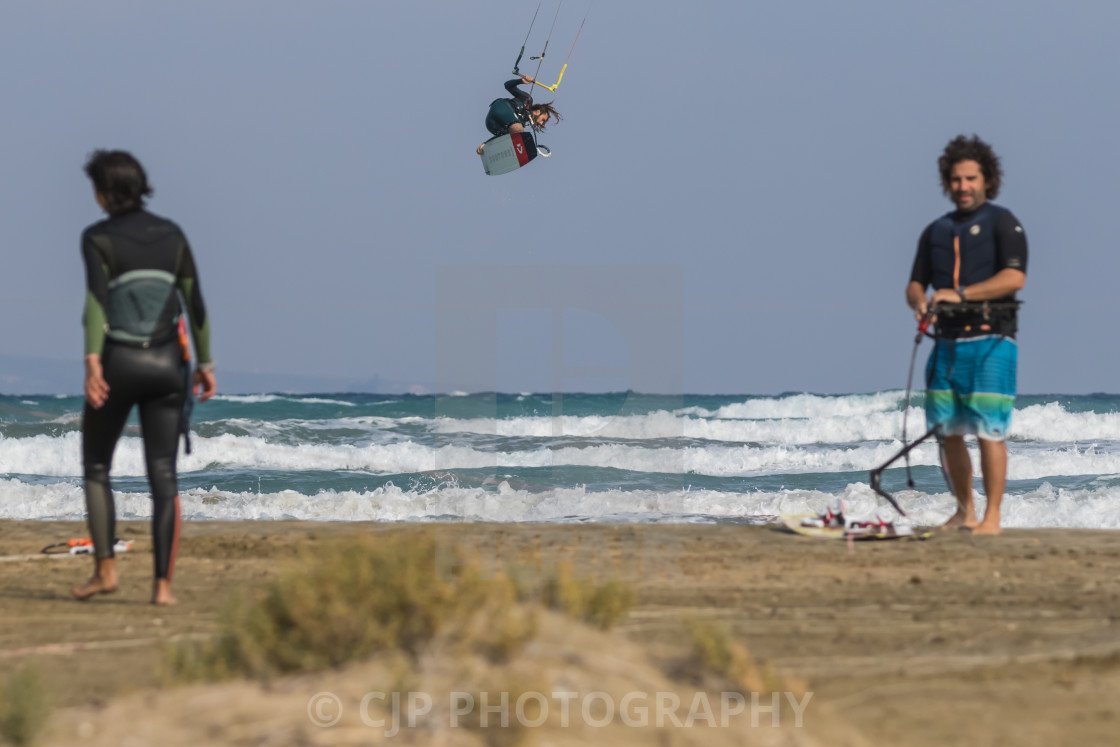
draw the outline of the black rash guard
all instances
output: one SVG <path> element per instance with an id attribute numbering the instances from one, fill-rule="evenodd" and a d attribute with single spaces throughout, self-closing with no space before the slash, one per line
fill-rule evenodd
<path id="1" fill-rule="evenodd" d="M 518 87 L 523 84 L 520 79 L 511 79 L 504 84 L 505 87 L 523 108 L 527 110 L 533 105 L 533 99 L 530 93 L 523 91 Z"/>
<path id="2" fill-rule="evenodd" d="M 953 211 L 934 221 L 921 234 L 910 280 L 919 283 L 924 289 L 932 285 L 935 290 L 959 288 L 985 281 L 1007 268 L 1026 272 L 1028 256 L 1026 235 L 1019 221 L 1008 209 L 986 202 L 972 212 Z M 973 336 L 991 332 L 991 327 L 980 322 L 974 313 L 960 314 L 952 323 L 954 336 Z M 1017 320 L 1015 310 L 1005 310 L 1012 332 L 1007 336 L 1013 336 Z M 991 302 L 1015 302 L 1015 293 Z"/>
<path id="3" fill-rule="evenodd" d="M 112 558 L 115 533 L 115 508 L 108 475 L 115 448 L 133 406 L 138 405 L 146 464 L 153 502 L 153 533 L 155 577 L 171 579 L 179 536 L 180 516 L 176 464 L 179 434 L 189 383 L 189 372 L 175 331 L 178 302 L 165 308 L 150 345 L 125 344 L 106 336 L 109 283 L 125 273 L 140 270 L 160 270 L 175 276 L 175 285 L 185 299 L 200 363 L 210 363 L 210 329 L 191 250 L 181 230 L 172 222 L 141 210 L 113 216 L 86 229 L 81 238 L 87 277 L 87 299 L 85 311 L 86 354 L 100 353 L 104 377 L 110 389 L 106 403 L 96 410 L 86 402 L 83 415 L 82 440 L 85 492 L 91 534 L 97 558 Z"/>

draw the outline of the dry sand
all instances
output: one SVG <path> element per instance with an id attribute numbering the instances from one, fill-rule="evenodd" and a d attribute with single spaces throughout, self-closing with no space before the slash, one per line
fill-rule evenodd
<path id="1" fill-rule="evenodd" d="M 89 574 L 89 558 L 7 560 L 86 531 L 78 522 L 0 522 L 0 684 L 21 667 L 33 665 L 48 683 L 55 711 L 43 741 L 47 744 L 373 744 L 385 741 L 361 722 L 346 721 L 334 730 L 309 726 L 305 703 L 319 689 L 359 695 L 390 675 L 403 682 L 399 664 L 382 661 L 334 672 L 273 682 L 171 687 L 160 684 L 161 645 L 167 638 L 213 634 L 224 599 L 275 575 L 300 547 L 352 535 L 434 531 L 442 546 L 472 557 L 485 569 L 513 565 L 523 577 L 547 577 L 559 562 L 571 562 L 577 575 L 625 579 L 636 590 L 638 603 L 614 631 L 604 634 L 571 624 L 549 622 L 522 661 L 547 688 L 566 678 L 621 695 L 629 689 L 672 688 L 688 701 L 688 686 L 658 677 L 687 649 L 686 620 L 717 620 L 750 650 L 812 693 L 799 730 L 786 709 L 780 728 L 741 729 L 681 728 L 651 738 L 639 729 L 540 728 L 520 734 L 520 745 L 596 743 L 866 745 L 1102 745 L 1118 743 L 1120 720 L 1120 533 L 1077 530 L 1010 530 L 995 538 L 941 532 L 928 541 L 845 542 L 799 537 L 773 528 L 693 525 L 406 525 L 288 522 L 197 522 L 185 524 L 174 587 L 180 605 L 171 609 L 150 606 L 151 560 L 147 523 L 121 522 L 118 533 L 137 542 L 133 551 L 120 556 L 121 590 L 87 603 L 72 601 L 68 591 Z M 395 737 L 398 744 L 504 744 L 498 732 L 432 730 Z M 465 671 L 449 671 L 445 661 L 418 673 L 427 688 L 454 688 Z M 629 679 L 611 680 L 609 661 L 625 661 Z"/>

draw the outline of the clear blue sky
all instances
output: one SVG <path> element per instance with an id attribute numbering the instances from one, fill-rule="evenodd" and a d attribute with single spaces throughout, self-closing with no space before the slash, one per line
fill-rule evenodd
<path id="1" fill-rule="evenodd" d="M 212 318 L 218 371 L 298 374 L 320 382 L 369 380 L 464 389 L 539 390 L 658 385 L 700 392 L 867 391 L 903 386 L 914 325 L 902 297 L 919 232 L 951 205 L 940 192 L 935 163 L 943 144 L 959 133 L 979 133 L 1003 156 L 1006 175 L 1000 202 L 1018 214 L 1032 250 L 1021 325 L 1021 392 L 1119 391 L 1111 320 L 1118 257 L 1115 221 L 1120 155 L 1116 36 L 1120 3 L 1101 1 L 914 2 L 879 0 L 761 3 L 596 0 L 555 102 L 566 119 L 541 139 L 555 154 L 513 175 L 486 177 L 475 155 L 487 104 L 500 96 L 535 7 L 533 0 L 482 2 L 229 0 L 170 3 L 6 0 L 0 7 L 0 213 L 6 269 L 0 275 L 0 355 L 79 362 L 84 285 L 77 236 L 99 216 L 80 166 L 94 147 L 128 148 L 144 162 L 157 192 L 149 207 L 183 224 L 195 249 Z M 554 80 L 588 3 L 567 0 L 541 77 Z M 479 320 L 462 340 L 457 309 L 471 305 Z M 528 52 L 535 53 L 555 7 L 546 3 Z M 644 357 L 663 333 L 663 359 Z M 630 309 L 647 325 L 617 322 Z"/>

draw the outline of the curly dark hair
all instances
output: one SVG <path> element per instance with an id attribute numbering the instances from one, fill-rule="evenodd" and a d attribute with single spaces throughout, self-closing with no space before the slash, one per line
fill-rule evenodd
<path id="1" fill-rule="evenodd" d="M 84 168 L 87 175 L 91 180 L 97 192 L 105 198 L 107 211 L 113 215 L 128 212 L 142 208 L 145 201 L 153 192 L 147 180 L 146 172 L 136 158 L 126 151 L 114 150 L 96 150 L 90 156 Z"/>
<path id="2" fill-rule="evenodd" d="M 529 107 L 529 111 L 532 113 L 539 111 L 544 111 L 548 113 L 551 119 L 557 122 L 563 120 L 560 114 L 555 108 L 552 101 L 547 103 L 534 104 Z M 533 118 L 530 116 L 530 125 L 535 132 L 543 132 L 544 126 L 538 126 Z"/>
<path id="3" fill-rule="evenodd" d="M 998 195 L 1002 180 L 1002 171 L 1000 159 L 994 152 L 990 145 L 984 142 L 975 133 L 970 139 L 962 134 L 949 142 L 938 160 L 939 171 L 943 190 L 946 195 L 950 195 L 950 173 L 953 165 L 964 160 L 973 160 L 979 164 L 986 184 L 986 199 L 994 199 Z"/>

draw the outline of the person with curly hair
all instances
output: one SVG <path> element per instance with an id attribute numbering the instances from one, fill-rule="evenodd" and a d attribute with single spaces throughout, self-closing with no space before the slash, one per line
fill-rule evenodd
<path id="1" fill-rule="evenodd" d="M 562 118 L 551 102 L 535 104 L 530 94 L 521 90 L 517 87 L 523 84 L 531 85 L 535 82 L 532 76 L 524 75 L 517 79 L 511 79 L 504 84 L 513 97 L 509 99 L 500 98 L 491 103 L 484 125 L 493 136 L 497 136 L 524 131 L 527 127 L 536 133 L 542 132 L 550 120 L 555 119 L 558 123 Z M 483 155 L 485 142 L 476 149 L 476 154 Z"/>
<path id="2" fill-rule="evenodd" d="M 941 426 L 942 459 L 957 499 L 957 509 L 944 527 L 969 529 L 976 534 L 999 534 L 1001 522 L 1000 512 L 1007 471 L 1007 451 L 1005 443 L 1015 399 L 1017 364 L 1017 314 L 1016 293 L 1026 285 L 1027 239 L 1019 220 L 1008 210 L 989 201 L 998 195 L 1003 177 L 1001 164 L 992 147 L 977 137 L 960 135 L 948 143 L 938 162 L 943 191 L 957 208 L 934 221 L 922 232 L 906 293 L 906 301 L 919 321 L 935 310 L 936 342 L 926 368 L 926 414 L 929 427 Z M 987 506 L 982 520 L 978 521 L 972 497 L 972 467 L 964 435 L 977 435 Z"/>

